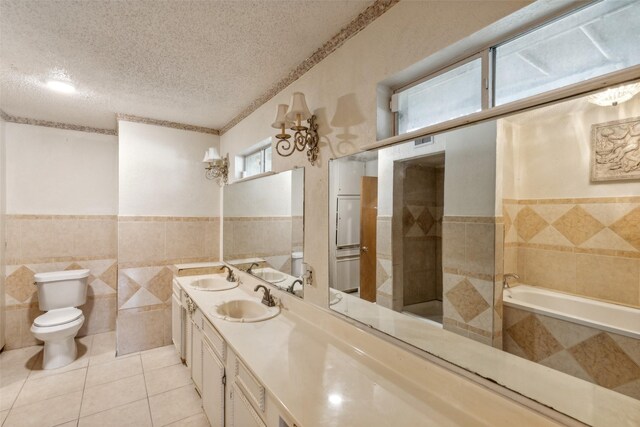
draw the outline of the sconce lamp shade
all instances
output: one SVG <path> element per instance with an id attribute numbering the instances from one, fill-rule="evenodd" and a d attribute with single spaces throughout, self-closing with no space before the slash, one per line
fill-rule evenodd
<path id="1" fill-rule="evenodd" d="M 285 118 L 289 121 L 296 121 L 299 115 L 300 120 L 308 120 L 312 115 L 308 108 L 306 103 L 304 94 L 300 92 L 294 92 L 291 99 L 291 107 Z"/>
<path id="2" fill-rule="evenodd" d="M 272 128 L 281 129 L 283 125 L 288 128 L 290 122 L 287 118 L 287 114 L 288 105 L 284 104 L 279 104 L 277 108 L 277 113 L 275 121 L 271 124 Z"/>
<path id="3" fill-rule="evenodd" d="M 216 148 L 214 147 L 210 147 L 205 153 L 204 157 L 202 161 L 203 163 L 207 163 L 212 162 L 221 158 Z"/>

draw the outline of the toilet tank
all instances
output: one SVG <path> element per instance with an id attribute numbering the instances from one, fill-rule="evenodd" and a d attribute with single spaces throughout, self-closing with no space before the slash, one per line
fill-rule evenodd
<path id="1" fill-rule="evenodd" d="M 292 268 L 291 266 L 292 272 L 292 276 L 297 277 L 301 277 L 303 273 L 302 268 L 303 256 L 303 252 L 292 252 Z"/>
<path id="2" fill-rule="evenodd" d="M 47 311 L 55 309 L 82 306 L 86 301 L 88 283 L 89 269 L 77 270 L 59 271 L 35 274 L 34 278 L 37 289 L 40 310 Z"/>

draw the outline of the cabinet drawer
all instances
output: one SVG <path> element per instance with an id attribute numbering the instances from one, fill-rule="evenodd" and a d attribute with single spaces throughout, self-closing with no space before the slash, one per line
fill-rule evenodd
<path id="1" fill-rule="evenodd" d="M 236 358 L 235 375 L 236 375 L 235 382 L 242 388 L 245 393 L 247 398 L 258 408 L 263 412 L 265 411 L 265 388 L 239 359 Z"/>
<path id="2" fill-rule="evenodd" d="M 215 352 L 222 362 L 226 362 L 226 343 L 222 337 L 214 328 L 209 322 L 208 320 L 204 319 L 203 322 L 203 329 L 204 335 L 208 341 L 211 347 Z"/>

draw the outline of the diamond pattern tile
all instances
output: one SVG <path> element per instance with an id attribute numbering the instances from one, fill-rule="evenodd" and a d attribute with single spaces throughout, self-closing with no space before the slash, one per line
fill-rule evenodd
<path id="1" fill-rule="evenodd" d="M 609 388 L 615 388 L 633 381 L 640 379 L 640 368 L 620 347 L 607 333 L 601 333 L 591 338 L 581 342 L 568 350 L 584 370 L 594 379 L 597 384 Z"/>
<path id="2" fill-rule="evenodd" d="M 489 308 L 490 306 L 474 286 L 465 278 L 445 294 L 450 303 L 467 323 Z"/>
<path id="3" fill-rule="evenodd" d="M 416 222 L 423 231 L 425 235 L 428 234 L 432 227 L 436 223 L 432 215 L 426 207 L 419 216 L 416 221 Z"/>
<path id="4" fill-rule="evenodd" d="M 147 290 L 155 296 L 162 301 L 166 301 L 171 297 L 172 289 L 172 282 L 173 274 L 169 268 L 163 267 L 149 282 L 143 285 Z"/>
<path id="5" fill-rule="evenodd" d="M 25 266 L 21 266 L 6 278 L 5 283 L 5 292 L 18 301 L 25 302 L 37 291 L 34 285 L 33 287 L 34 277 L 34 272 Z"/>
<path id="6" fill-rule="evenodd" d="M 109 286 L 116 290 L 117 287 L 117 276 L 118 272 L 117 263 L 114 263 L 98 277 Z"/>
<path id="7" fill-rule="evenodd" d="M 376 287 L 379 288 L 390 279 L 391 276 L 387 271 L 385 267 L 385 263 L 381 262 L 382 261 L 386 261 L 379 258 L 377 259 L 376 272 Z"/>
<path id="8" fill-rule="evenodd" d="M 580 245 L 600 231 L 605 228 L 599 221 L 579 206 L 574 206 L 565 214 L 556 220 L 553 225 L 559 232 L 575 245 Z"/>
<path id="9" fill-rule="evenodd" d="M 640 251 L 640 207 L 633 210 L 611 225 L 609 228 L 621 237 L 635 248 Z"/>
<path id="10" fill-rule="evenodd" d="M 407 206 L 406 205 L 403 209 L 403 226 L 404 234 L 406 235 L 409 230 L 411 229 L 415 222 L 415 219 L 413 214 Z"/>
<path id="11" fill-rule="evenodd" d="M 548 226 L 547 222 L 531 208 L 527 206 L 520 210 L 515 220 L 515 224 L 517 231 L 519 237 L 525 241 L 528 241 Z"/>
<path id="12" fill-rule="evenodd" d="M 563 350 L 562 346 L 537 318 L 533 315 L 529 315 L 518 322 L 507 328 L 506 332 L 526 355 L 528 359 L 537 362 L 547 358 L 556 353 Z"/>
<path id="13" fill-rule="evenodd" d="M 139 284 L 129 277 L 121 273 L 118 278 L 118 291 L 117 289 L 118 306 L 119 308 L 123 306 L 141 287 Z"/>

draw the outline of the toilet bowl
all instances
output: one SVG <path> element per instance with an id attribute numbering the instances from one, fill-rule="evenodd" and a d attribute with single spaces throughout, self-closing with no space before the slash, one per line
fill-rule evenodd
<path id="1" fill-rule="evenodd" d="M 82 311 L 76 307 L 84 304 L 86 300 L 88 270 L 72 270 L 67 271 L 44 273 L 39 273 L 34 276 L 38 290 L 39 308 L 47 312 L 35 318 L 31 331 L 34 337 L 44 342 L 43 369 L 54 369 L 68 365 L 77 358 L 77 347 L 74 338 L 82 326 L 85 319 Z"/>

